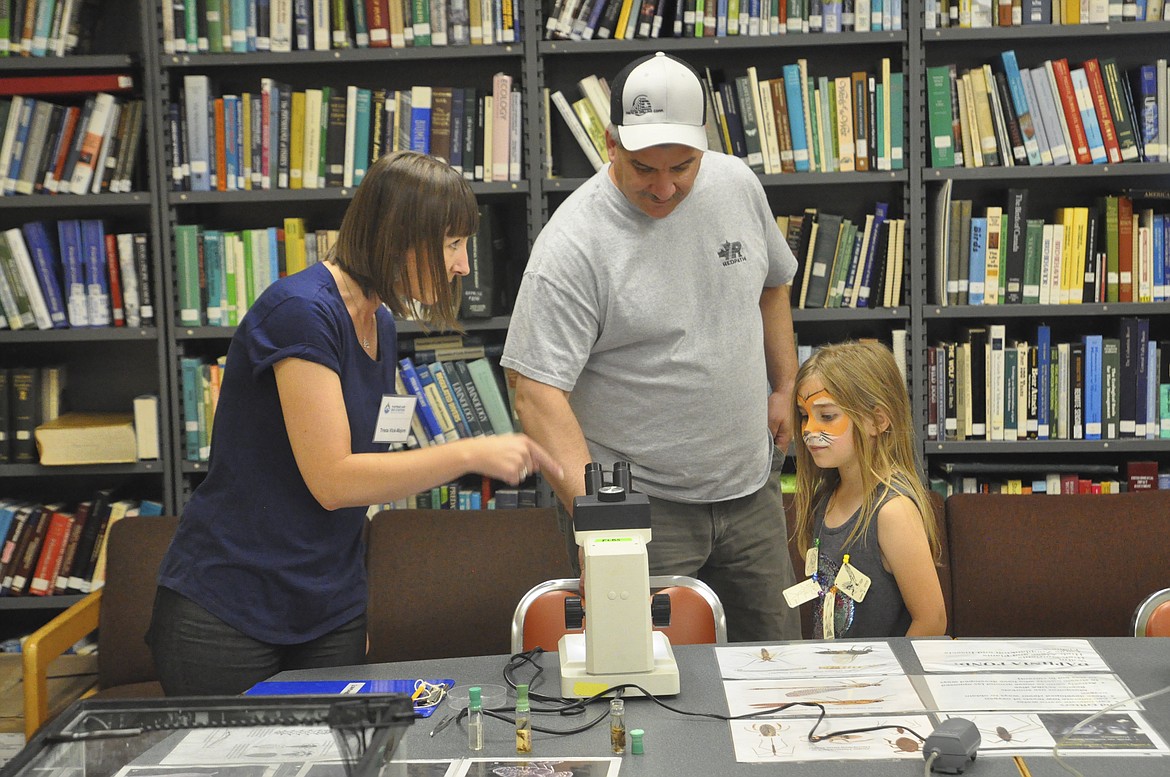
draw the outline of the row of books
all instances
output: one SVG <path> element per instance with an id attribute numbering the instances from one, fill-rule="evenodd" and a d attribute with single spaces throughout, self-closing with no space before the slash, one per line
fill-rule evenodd
<path id="1" fill-rule="evenodd" d="M 928 438 L 940 440 L 1104 440 L 1130 438 L 1170 439 L 1170 341 L 1151 338 L 1148 318 L 1122 318 L 1116 335 L 1086 334 L 1073 341 L 1055 342 L 1049 325 L 1036 326 L 1033 341 L 1008 336 L 1006 324 L 968 328 L 961 340 L 940 343 L 928 349 Z"/>
<path id="2" fill-rule="evenodd" d="M 200 225 L 176 225 L 174 232 L 176 256 L 178 299 L 178 321 L 181 326 L 236 326 L 259 295 L 275 280 L 327 259 L 338 236 L 338 229 L 309 230 L 303 217 L 285 217 L 283 225 L 233 231 L 213 229 Z M 460 317 L 465 319 L 492 317 L 497 311 L 495 257 L 505 255 L 507 244 L 496 222 L 497 214 L 493 205 L 480 205 L 480 230 L 470 239 L 468 249 L 469 275 L 462 279 L 462 299 Z"/>
<path id="3" fill-rule="evenodd" d="M 927 29 L 954 27 L 980 29 L 1027 25 L 1051 25 L 1110 24 L 1121 22 L 1151 22 L 1170 18 L 1170 7 L 1161 0 L 1126 0 L 1122 2 L 1102 0 L 1011 0 L 996 2 L 989 0 L 926 0 L 924 23 Z"/>
<path id="4" fill-rule="evenodd" d="M 38 329 L 122 326 L 155 326 L 148 235 L 144 233 L 108 233 L 105 223 L 98 219 L 67 219 L 54 222 L 35 221 L 0 232 L 0 329 Z"/>
<path id="5" fill-rule="evenodd" d="M 383 510 L 406 509 L 448 509 L 453 510 L 512 509 L 544 506 L 539 503 L 539 490 L 533 487 L 507 488 L 494 488 L 490 478 L 482 477 L 480 486 L 458 481 L 444 484 L 393 502 L 371 506 L 370 515 Z"/>
<path id="6" fill-rule="evenodd" d="M 955 493 L 973 494 L 988 493 L 1027 495 L 1100 494 L 1113 494 L 1152 490 L 1170 490 L 1170 472 L 1159 472 L 1156 461 L 1127 461 L 1123 474 L 1116 465 L 1071 465 L 1068 471 L 1046 471 L 1047 465 L 1004 466 L 982 462 L 957 463 L 939 476 L 930 476 L 931 487 L 945 498 Z"/>
<path id="7" fill-rule="evenodd" d="M 519 181 L 522 174 L 522 99 L 509 74 L 496 73 L 489 94 L 472 87 L 417 86 L 403 90 L 369 89 L 355 86 L 294 89 L 272 78 L 263 78 L 258 92 L 215 96 L 213 85 L 207 75 L 185 75 L 182 99 L 169 107 L 168 118 L 172 138 L 172 186 L 175 190 L 218 191 L 352 187 L 361 183 L 369 166 L 383 154 L 399 150 L 416 150 L 442 158 L 472 181 Z"/>
<path id="8" fill-rule="evenodd" d="M 510 433 L 514 430 L 512 415 L 497 369 L 486 355 L 470 359 L 460 358 L 416 364 L 411 356 L 400 358 L 396 377 L 397 391 L 401 396 L 414 395 L 417 399 L 411 434 L 407 443 L 396 445 L 401 448 L 422 447 L 468 437 Z M 215 360 L 187 357 L 180 358 L 185 460 L 203 463 L 209 459 L 213 425 L 226 358 L 222 356 Z M 472 347 L 467 351 L 463 347 L 447 351 L 453 355 L 469 356 L 478 351 L 498 358 L 498 351 Z"/>
<path id="9" fill-rule="evenodd" d="M 927 67 L 927 94 L 932 167 L 971 167 L 1114 164 L 1125 162 L 1158 162 L 1167 160 L 1166 59 L 1125 73 L 1113 58 L 1088 58 L 1078 67 L 1072 67 L 1066 58 L 1048 59 L 1031 68 L 1021 67 L 1013 50 L 1003 51 L 997 62 L 959 71 L 953 64 Z"/>
<path id="10" fill-rule="evenodd" d="M 90 593 L 101 588 L 105 582 L 107 541 L 110 527 L 123 518 L 134 515 L 162 515 L 162 504 L 154 500 L 114 499 L 113 489 L 100 489 L 92 498 L 73 505 L 59 502 L 40 503 L 0 498 L 0 542 L 4 543 L 0 556 L 0 596 L 41 596 Z"/>
<path id="11" fill-rule="evenodd" d="M 802 214 L 777 217 L 777 221 L 800 265 L 793 287 L 795 308 L 855 308 L 896 307 L 901 301 L 905 238 L 905 218 L 890 218 L 888 203 L 877 202 L 873 213 L 866 215 L 863 222 L 855 223 L 850 218 L 809 208 Z"/>
<path id="12" fill-rule="evenodd" d="M 4 133 L 0 143 L 0 195 L 120 193 L 134 190 L 144 122 L 143 100 L 118 98 L 106 91 L 87 96 L 82 105 L 66 105 L 21 95 L 0 99 L 0 123 Z"/>
<path id="13" fill-rule="evenodd" d="M 37 463 L 38 457 L 35 441 L 35 431 L 38 426 L 61 416 L 63 399 L 67 383 L 67 370 L 65 365 L 37 366 L 0 366 L 0 457 L 0 463 Z"/>
<path id="14" fill-rule="evenodd" d="M 163 45 L 165 53 L 281 52 L 354 48 L 454 46 L 506 44 L 522 40 L 522 28 L 516 0 L 309 0 L 162 0 Z"/>
<path id="15" fill-rule="evenodd" d="M 236 326 L 259 295 L 274 281 L 326 258 L 337 238 L 337 229 L 306 231 L 304 219 L 296 217 L 284 218 L 283 226 L 231 231 L 208 229 L 200 225 L 176 225 L 174 229 L 179 310 L 178 321 L 181 326 Z"/>
<path id="16" fill-rule="evenodd" d="M 1028 217 L 1028 189 L 1015 188 L 1008 190 L 1006 203 L 977 208 L 970 199 L 947 200 L 945 183 L 934 217 L 937 226 L 932 247 L 936 305 L 1071 304 L 1099 302 L 1163 302 L 1170 298 L 1170 215 L 1160 212 L 1166 208 L 1136 207 L 1131 196 L 1110 194 L 1096 199 L 1090 206 L 1058 207 L 1050 219 Z"/>
<path id="17" fill-rule="evenodd" d="M 70 54 L 86 53 L 89 49 L 97 19 L 102 7 L 100 0 L 11 0 L 0 4 L 0 56 L 64 56 Z"/>
<path id="18" fill-rule="evenodd" d="M 903 24 L 902 0 L 739 0 L 557 0 L 546 4 L 545 39 L 622 39 L 715 37 L 900 30 Z"/>
<path id="19" fill-rule="evenodd" d="M 743 158 L 758 173 L 883 171 L 904 169 L 904 90 L 902 73 L 892 72 L 889 58 L 882 58 L 877 72 L 858 71 L 834 76 L 811 76 L 805 60 L 783 65 L 780 77 L 760 80 L 755 66 L 747 68 L 745 75 L 726 80 L 720 71 L 706 70 L 705 84 L 709 92 L 719 142 L 710 146 Z"/>

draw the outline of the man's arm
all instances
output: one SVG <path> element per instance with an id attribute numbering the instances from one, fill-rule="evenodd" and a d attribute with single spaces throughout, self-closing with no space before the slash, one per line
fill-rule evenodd
<path id="1" fill-rule="evenodd" d="M 525 433 L 550 453 L 552 458 L 562 465 L 563 470 L 560 478 L 546 470 L 544 474 L 561 502 L 571 514 L 574 497 L 585 494 L 584 469 L 591 459 L 580 424 L 569 403 L 567 392 L 517 373 L 515 392 L 516 409 Z"/>
<path id="2" fill-rule="evenodd" d="M 787 451 L 794 431 L 792 412 L 796 373 L 798 366 L 790 301 L 790 286 L 786 285 L 765 288 L 760 299 L 763 326 L 765 357 L 769 382 L 773 390 L 768 400 L 769 425 L 776 444 L 782 451 Z"/>

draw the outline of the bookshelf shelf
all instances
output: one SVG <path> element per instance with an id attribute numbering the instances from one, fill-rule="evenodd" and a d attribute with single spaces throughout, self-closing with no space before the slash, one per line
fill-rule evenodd
<path id="1" fill-rule="evenodd" d="M 93 328 L 69 328 L 65 329 L 4 331 L 0 332 L 0 343 L 41 343 L 45 344 L 56 343 L 87 342 L 156 342 L 160 337 L 160 330 L 155 327 L 97 327 Z"/>
<path id="2" fill-rule="evenodd" d="M 138 66 L 139 58 L 133 54 L 100 54 L 96 55 L 74 55 L 62 57 L 22 57 L 14 56 L 4 58 L 0 72 L 8 73 L 43 72 L 71 73 L 79 71 L 86 71 L 126 69 Z"/>
<path id="3" fill-rule="evenodd" d="M 99 464 L 79 466 L 60 466 L 46 467 L 39 464 L 0 464 L 0 478 L 55 478 L 85 476 L 118 476 L 148 474 L 155 475 L 165 472 L 166 466 L 162 460 L 152 460 L 120 464 Z"/>
<path id="4" fill-rule="evenodd" d="M 21 610 L 64 610 L 81 600 L 85 596 L 81 594 L 73 595 L 49 596 L 12 596 L 0 597 L 0 610 L 16 611 Z"/>
<path id="5" fill-rule="evenodd" d="M 633 40 L 541 41 L 537 44 L 537 53 L 543 55 L 590 55 L 619 53 L 631 56 L 644 52 L 664 51 L 685 56 L 689 52 L 699 51 L 708 53 L 714 50 L 817 49 L 845 47 L 902 45 L 907 41 L 907 30 L 895 31 L 855 32 L 836 34 L 806 34 L 771 36 L 637 39 Z"/>
<path id="6" fill-rule="evenodd" d="M 324 51 L 297 51 L 284 53 L 258 52 L 225 54 L 199 54 L 163 55 L 158 59 L 162 68 L 212 70 L 242 66 L 253 67 L 288 65 L 298 66 L 331 65 L 338 63 L 375 63 L 450 60 L 456 51 L 459 60 L 518 58 L 525 54 L 522 44 L 505 44 L 497 46 L 477 46 L 395 49 L 391 48 L 347 49 Z"/>
<path id="7" fill-rule="evenodd" d="M 1066 179 L 1089 180 L 1115 178 L 1119 179 L 1132 178 L 1164 179 L 1170 175 L 1170 163 L 1144 163 L 1132 163 L 1093 165 L 1072 165 L 1039 168 L 1023 166 L 1011 167 L 928 169 L 926 174 L 930 182 L 950 180 L 959 181 L 1027 181 L 1041 179 Z"/>
<path id="8" fill-rule="evenodd" d="M 1064 305 L 1003 305 L 949 306 L 943 307 L 931 305 L 924 308 L 921 315 L 928 320 L 1033 318 L 1037 319 L 1056 318 L 1074 318 L 1088 316 L 1164 316 L 1170 313 L 1165 303 L 1081 303 Z"/>
<path id="9" fill-rule="evenodd" d="M 793 309 L 792 313 L 794 321 L 804 323 L 829 322 L 894 321 L 905 322 L 911 319 L 911 309 L 905 305 L 896 307 L 858 308 L 828 309 L 819 308 L 813 309 Z"/>
<path id="10" fill-rule="evenodd" d="M 1016 27 L 995 27 L 988 29 L 966 29 L 952 28 L 923 30 L 922 38 L 925 44 L 967 42 L 987 42 L 1014 41 L 1030 42 L 1040 40 L 1063 39 L 1119 38 L 1134 37 L 1159 37 L 1170 34 L 1170 21 L 1153 22 L 1126 22 L 1088 25 L 1027 25 Z"/>
<path id="11" fill-rule="evenodd" d="M 5 197 L 0 197 L 0 211 L 18 210 L 23 211 L 33 211 L 42 209 L 60 212 L 75 210 L 89 211 L 94 210 L 141 209 L 153 206 L 153 195 L 149 192 L 111 193 L 76 195 L 72 194 L 52 195 L 32 195 Z"/>
<path id="12" fill-rule="evenodd" d="M 1167 444 L 1165 440 L 1132 439 L 1110 440 L 1022 440 L 1001 442 L 971 441 L 929 441 L 926 446 L 926 452 L 942 454 L 947 456 L 958 455 L 1016 454 L 1031 456 L 1102 453 L 1131 453 L 1150 454 L 1164 452 Z"/>
<path id="13" fill-rule="evenodd" d="M 176 327 L 175 337 L 177 341 L 215 341 L 230 340 L 235 331 L 235 327 L 203 326 L 205 327 Z M 460 321 L 466 331 L 505 331 L 510 323 L 510 316 L 497 316 L 486 319 L 467 319 Z M 420 324 L 409 321 L 397 321 L 397 331 L 399 335 L 424 333 L 425 331 Z"/>

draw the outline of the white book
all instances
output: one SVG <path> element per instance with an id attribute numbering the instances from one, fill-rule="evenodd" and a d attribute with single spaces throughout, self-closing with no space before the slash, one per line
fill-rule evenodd
<path id="1" fill-rule="evenodd" d="M 101 193 L 101 186 L 111 145 L 118 125 L 119 119 L 124 108 L 122 104 L 115 101 L 107 115 L 105 127 L 103 131 L 99 154 L 95 160 L 91 183 L 89 189 L 90 193 L 96 194 Z M 74 193 L 81 193 L 74 189 Z"/>
<path id="2" fill-rule="evenodd" d="M 754 114 L 757 120 L 757 137 L 760 141 L 762 151 L 759 155 L 759 162 L 763 165 L 765 174 L 770 172 L 770 157 L 765 133 L 766 123 L 762 113 L 762 104 L 760 98 L 760 84 L 756 67 L 751 65 L 746 71 L 749 87 L 750 97 Z"/>
<path id="3" fill-rule="evenodd" d="M 1062 299 L 1062 277 L 1064 272 L 1065 234 L 1064 225 L 1060 223 L 1052 224 L 1053 230 L 1051 257 L 1051 275 L 1049 279 L 1049 304 L 1063 304 L 1067 302 L 1067 298 Z"/>
<path id="4" fill-rule="evenodd" d="M 495 122 L 493 117 L 494 105 L 493 95 L 488 94 L 483 97 L 485 123 L 484 121 L 483 158 L 482 181 L 489 182 L 494 180 L 493 154 L 494 142 L 494 132 Z M 480 172 L 477 165 L 477 174 Z"/>
<path id="5" fill-rule="evenodd" d="M 1035 136 L 1034 140 L 1040 159 L 1041 164 L 1046 166 L 1054 163 L 1047 136 L 1047 128 L 1042 118 L 1037 96 L 1033 87 L 1032 79 L 1026 69 L 1020 69 L 1020 83 L 1024 91 L 1034 129 Z"/>
<path id="6" fill-rule="evenodd" d="M 190 183 L 192 191 L 210 191 L 209 142 L 209 128 L 208 105 L 210 90 L 209 76 L 203 75 L 185 75 L 183 80 L 184 86 L 184 100 L 187 130 L 186 147 L 190 170 Z"/>
<path id="7" fill-rule="evenodd" d="M 1049 223 L 1045 223 L 1042 230 L 1041 253 L 1041 269 L 1038 295 L 1039 305 L 1051 304 L 1051 283 L 1053 259 L 1054 225 Z"/>
<path id="8" fill-rule="evenodd" d="M 767 81 L 760 83 L 758 93 L 761 108 L 762 128 L 761 137 L 765 145 L 766 151 L 764 156 L 765 172 L 769 174 L 777 174 L 782 172 L 782 166 L 771 90 Z"/>
<path id="9" fill-rule="evenodd" d="M 40 330 L 52 329 L 53 325 L 41 287 L 22 233 L 18 227 L 4 231 L 4 236 L 15 264 L 20 283 L 24 286 L 32 311 L 35 325 Z"/>
<path id="10" fill-rule="evenodd" d="M 447 3 L 443 0 L 430 0 L 430 14 L 431 40 L 432 46 L 447 46 L 449 42 L 447 18 Z"/>
<path id="11" fill-rule="evenodd" d="M 136 441 L 137 455 L 138 460 L 152 460 L 160 458 L 158 396 L 150 394 L 136 396 L 133 401 L 134 428 Z"/>
<path id="12" fill-rule="evenodd" d="M 1003 441 L 1005 437 L 1004 423 L 1005 397 L 1005 347 L 1006 329 L 1004 324 L 994 324 L 989 327 L 988 346 L 987 396 L 989 401 L 989 414 L 988 418 L 990 431 L 989 437 L 990 441 Z"/>
<path id="13" fill-rule="evenodd" d="M 313 50 L 329 50 L 331 46 L 331 39 L 332 33 L 330 21 L 330 0 L 312 0 L 313 26 Z"/>
<path id="14" fill-rule="evenodd" d="M 1071 352 L 1070 343 L 1062 342 L 1057 345 L 1056 379 L 1057 385 L 1056 420 L 1055 438 L 1065 440 L 1071 439 L 1071 401 L 1070 374 Z"/>
<path id="15" fill-rule="evenodd" d="M 1170 84 L 1168 80 L 1167 59 L 1156 59 L 1156 69 L 1158 124 L 1157 139 L 1155 146 L 1159 155 L 1158 161 L 1165 162 L 1170 158 L 1170 135 L 1168 131 L 1167 123 L 1170 118 Z"/>
<path id="16" fill-rule="evenodd" d="M 1064 130 L 1062 129 L 1054 96 L 1048 83 L 1047 74 L 1042 66 L 1028 70 L 1026 84 L 1030 82 L 1032 86 L 1031 94 L 1035 95 L 1038 105 L 1038 110 L 1033 116 L 1034 123 L 1038 115 L 1043 126 L 1045 135 L 1053 165 L 1070 165 L 1069 149 L 1065 142 Z"/>
<path id="17" fill-rule="evenodd" d="M 600 170 L 603 163 L 588 134 L 577 118 L 566 98 L 559 89 L 550 93 L 551 101 L 572 133 L 579 146 L 589 161 L 594 171 Z"/>
<path id="18" fill-rule="evenodd" d="M 1026 439 L 1029 425 L 1037 419 L 1028 415 L 1029 362 L 1028 360 L 1029 350 L 1028 342 L 1022 341 L 1016 345 L 1017 359 L 1017 365 L 1015 386 L 1016 396 L 1016 425 L 1013 430 L 1014 436 L 1008 436 L 1008 430 L 1005 429 L 1005 439 L 1009 441 L 1015 439 Z"/>
<path id="19" fill-rule="evenodd" d="M 1051 60 L 1045 60 L 1043 64 L 1045 74 L 1049 87 L 1049 93 L 1052 97 L 1054 109 L 1062 132 L 1065 145 L 1071 164 L 1076 164 L 1075 150 L 1067 120 L 1062 107 L 1058 102 L 1060 92 L 1056 80 Z"/>
<path id="20" fill-rule="evenodd" d="M 522 180 L 523 139 L 522 122 L 523 99 L 519 90 L 514 90 L 510 93 L 511 107 L 511 119 L 509 127 L 509 136 L 510 142 L 509 147 L 508 180 L 512 182 L 518 182 Z"/>
<path id="21" fill-rule="evenodd" d="M 499 42 L 496 37 L 496 19 L 497 15 L 494 0 L 469 0 L 472 2 L 480 2 L 481 8 L 481 20 L 482 28 L 481 32 L 483 45 L 492 45 Z M 571 16 L 569 16 L 569 23 L 571 27 Z M 566 6 L 572 4 L 567 2 Z"/>
<path id="22" fill-rule="evenodd" d="M 270 52 L 292 52 L 293 18 L 293 10 L 292 6 L 293 0 L 271 0 L 270 9 Z"/>
<path id="23" fill-rule="evenodd" d="M 348 188 L 354 186 L 354 152 L 355 146 L 357 86 L 349 85 L 346 89 L 346 109 L 343 174 L 343 186 Z"/>
<path id="24" fill-rule="evenodd" d="M 133 238 L 132 233 L 122 233 L 116 235 L 115 239 L 122 296 L 122 301 L 124 320 L 127 327 L 141 327 L 141 314 L 138 276 L 134 253 Z"/>
<path id="25" fill-rule="evenodd" d="M 603 124 L 607 124 L 610 116 L 610 94 L 599 78 L 592 73 L 576 82 L 583 96 L 588 99 L 598 117 L 602 120 Z"/>
<path id="26" fill-rule="evenodd" d="M 0 145 L 0 197 L 9 194 L 11 187 L 16 183 L 7 176 L 14 153 L 15 140 L 19 125 L 21 112 L 25 104 L 30 99 L 16 94 L 12 99 L 2 141 Z"/>

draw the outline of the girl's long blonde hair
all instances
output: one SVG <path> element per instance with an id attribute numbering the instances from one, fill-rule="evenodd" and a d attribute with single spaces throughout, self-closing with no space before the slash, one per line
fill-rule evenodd
<path id="1" fill-rule="evenodd" d="M 846 539 L 846 547 L 865 534 L 873 517 L 874 508 L 891 489 L 908 495 L 918 506 L 933 555 L 938 558 L 940 551 L 938 530 L 931 501 L 921 480 L 907 388 L 890 349 L 882 343 L 850 341 L 821 347 L 801 366 L 797 374 L 793 418 L 800 419 L 800 409 L 796 402 L 801 385 L 813 375 L 817 376 L 840 408 L 851 419 L 854 445 L 859 459 L 864 497 L 859 520 Z M 839 481 L 838 470 L 818 467 L 805 445 L 798 427 L 795 436 L 797 474 L 795 539 L 802 555 L 811 547 L 815 508 L 831 495 Z M 874 436 L 865 433 L 866 421 L 880 428 L 879 420 L 883 415 L 889 420 L 888 428 Z"/>

